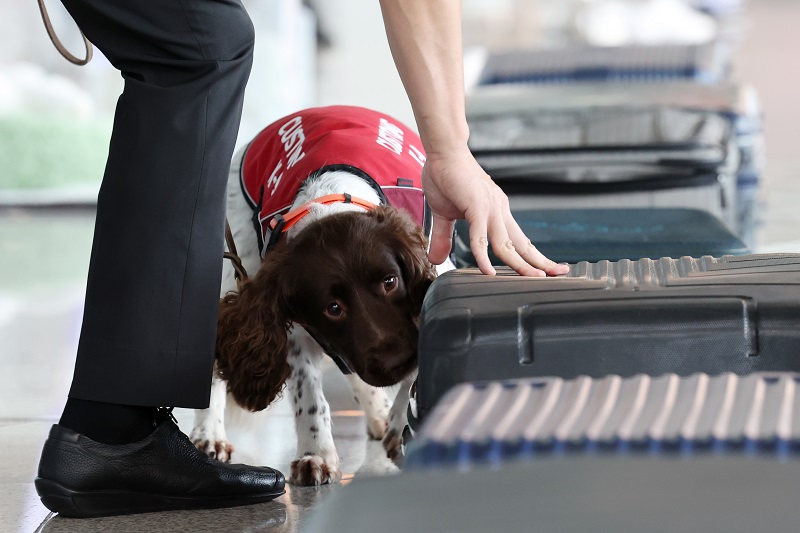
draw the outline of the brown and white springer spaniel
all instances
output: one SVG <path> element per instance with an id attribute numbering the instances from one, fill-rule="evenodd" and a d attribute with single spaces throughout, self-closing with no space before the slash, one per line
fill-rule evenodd
<path id="1" fill-rule="evenodd" d="M 233 448 L 224 431 L 224 412 L 228 394 L 242 407 L 253 411 L 264 410 L 285 387 L 296 416 L 297 452 L 290 471 L 290 483 L 313 485 L 339 481 L 341 475 L 331 430 L 331 412 L 322 390 L 321 364 L 326 354 L 334 356 L 346 375 L 356 399 L 365 411 L 369 437 L 382 440 L 388 456 L 399 463 L 410 386 L 416 376 L 418 320 L 424 294 L 438 271 L 429 262 L 420 217 L 415 218 L 408 212 L 422 213 L 423 201 L 419 179 L 424 157 L 418 136 L 393 119 L 366 109 L 340 106 L 301 111 L 267 127 L 252 143 L 234 157 L 228 184 L 227 216 L 238 253 L 250 277 L 237 288 L 231 264 L 224 267 L 214 374 L 209 409 L 197 411 L 191 438 L 200 449 L 222 461 L 229 461 Z M 295 184 L 290 205 L 275 208 L 274 199 L 285 193 L 276 191 L 280 184 Z M 402 383 L 392 406 L 382 387 Z M 406 208 L 411 197 L 418 199 L 419 205 Z M 403 208 L 385 204 L 393 197 Z M 390 184 L 382 189 L 373 180 Z M 449 262 L 440 271 L 453 268 Z"/>

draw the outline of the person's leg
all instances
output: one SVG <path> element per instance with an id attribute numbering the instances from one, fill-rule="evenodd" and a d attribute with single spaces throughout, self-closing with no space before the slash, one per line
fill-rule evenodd
<path id="1" fill-rule="evenodd" d="M 252 62 L 253 26 L 239 0 L 62 0 L 83 31 L 122 73 L 126 84 L 118 103 L 106 169 L 98 201 L 96 225 L 89 271 L 84 318 L 71 394 L 59 425 L 53 426 L 42 453 L 36 487 L 46 507 L 69 516 L 93 516 L 180 508 L 217 507 L 268 500 L 283 492 L 283 476 L 275 470 L 217 463 L 198 451 L 157 406 L 206 407 L 210 388 L 222 261 L 226 178 L 239 124 L 244 90 Z"/>
<path id="2" fill-rule="evenodd" d="M 226 181 L 241 114 L 242 99 L 252 60 L 253 27 L 239 0 L 63 0 L 86 34 L 122 73 L 126 84 L 118 103 L 107 166 L 99 198 L 95 233 L 89 271 L 84 320 L 70 397 L 93 401 L 145 406 L 205 407 L 208 403 L 222 262 Z"/>
<path id="3" fill-rule="evenodd" d="M 99 198 L 94 242 L 89 272 L 84 319 L 73 384 L 61 424 L 109 444 L 138 439 L 150 431 L 153 411 L 132 406 L 204 407 L 209 393 L 222 249 L 225 182 L 239 123 L 243 93 L 252 60 L 253 25 L 237 1 L 204 0 L 183 2 L 158 0 L 85 2 L 81 0 L 65 0 L 65 5 L 88 36 L 125 77 L 125 89 L 119 99 L 105 175 Z M 107 403 L 131 406 L 112 410 Z"/>

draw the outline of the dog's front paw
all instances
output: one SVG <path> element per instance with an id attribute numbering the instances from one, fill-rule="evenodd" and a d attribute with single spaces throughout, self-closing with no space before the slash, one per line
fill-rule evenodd
<path id="1" fill-rule="evenodd" d="M 226 463 L 230 462 L 234 447 L 231 443 L 224 438 L 214 438 L 200 428 L 195 428 L 190 435 L 190 439 L 196 447 L 210 457 Z"/>
<path id="2" fill-rule="evenodd" d="M 402 432 L 401 432 L 394 428 L 389 429 L 382 442 L 388 458 L 397 466 L 401 467 L 404 459 L 403 442 Z"/>
<path id="3" fill-rule="evenodd" d="M 335 466 L 327 464 L 320 456 L 314 455 L 307 455 L 292 462 L 290 469 L 290 483 L 301 486 L 317 486 L 325 484 L 335 483 L 341 480 L 342 475 L 340 470 Z"/>

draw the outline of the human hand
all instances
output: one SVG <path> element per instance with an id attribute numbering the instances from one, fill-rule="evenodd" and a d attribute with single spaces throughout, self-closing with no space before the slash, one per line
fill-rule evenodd
<path id="1" fill-rule="evenodd" d="M 488 243 L 492 244 L 492 249 L 498 258 L 522 276 L 553 276 L 568 273 L 568 265 L 560 265 L 550 260 L 537 250 L 513 218 L 506 194 L 497 186 L 480 166 L 466 147 L 446 154 L 429 154 L 422 172 L 423 189 L 433 213 L 433 227 L 429 256 L 432 263 L 441 264 L 447 257 L 451 249 L 453 229 L 456 219 L 466 218 L 470 228 L 470 247 L 480 269 L 485 274 L 492 275 L 496 273 L 488 255 Z"/>

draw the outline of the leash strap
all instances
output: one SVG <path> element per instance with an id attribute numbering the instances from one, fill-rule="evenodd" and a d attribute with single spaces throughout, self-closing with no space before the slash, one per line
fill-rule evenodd
<path id="1" fill-rule="evenodd" d="M 228 252 L 223 253 L 223 257 L 231 261 L 234 269 L 234 275 L 238 286 L 240 286 L 242 282 L 248 278 L 248 275 L 242 263 L 237 251 L 230 226 L 226 217 L 225 226 L 225 237 L 228 248 Z"/>
<path id="2" fill-rule="evenodd" d="M 92 45 L 85 35 L 81 32 L 86 53 L 83 59 L 77 57 L 70 53 L 58 38 L 50 20 L 46 7 L 43 0 L 38 0 L 38 4 L 42 19 L 49 37 L 57 50 L 62 56 L 72 63 L 79 66 L 86 65 L 92 59 L 93 51 Z"/>

